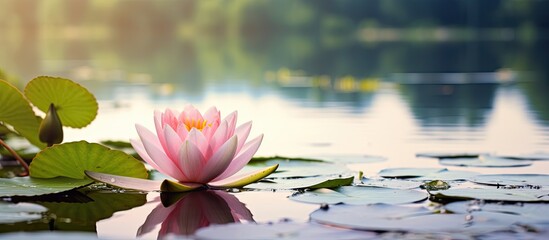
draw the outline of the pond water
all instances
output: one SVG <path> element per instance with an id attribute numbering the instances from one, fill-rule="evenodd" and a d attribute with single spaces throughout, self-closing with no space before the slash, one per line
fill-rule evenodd
<path id="1" fill-rule="evenodd" d="M 354 156 L 372 155 L 387 158 L 384 162 L 346 164 L 354 172 L 362 171 L 366 177 L 375 177 L 381 169 L 402 167 L 443 168 L 489 173 L 549 173 L 549 161 L 536 161 L 528 167 L 493 168 L 444 166 L 434 159 L 415 157 L 420 152 L 479 152 L 500 155 L 515 155 L 549 151 L 549 86 L 546 68 L 546 42 L 537 42 L 527 45 L 515 42 L 437 42 L 431 43 L 342 41 L 333 46 L 307 36 L 291 35 L 274 39 L 261 39 L 249 42 L 235 42 L 216 40 L 198 40 L 191 42 L 164 39 L 160 43 L 115 41 L 111 42 L 75 40 L 46 39 L 39 45 L 31 40 L 25 44 L 1 45 L 7 50 L 0 54 L 0 67 L 25 81 L 39 75 L 56 75 L 76 80 L 95 94 L 99 103 L 99 113 L 95 121 L 85 129 L 66 129 L 65 141 L 87 140 L 94 142 L 105 140 L 127 140 L 138 137 L 133 124 L 137 123 L 153 128 L 153 111 L 168 108 L 181 109 L 189 103 L 202 110 L 215 106 L 225 115 L 237 110 L 239 122 L 253 121 L 251 137 L 262 133 L 266 136 L 256 156 L 280 155 L 293 157 Z M 69 229 L 91 231 L 104 238 L 134 238 L 139 231 L 142 238 L 152 239 L 165 229 L 158 222 L 140 230 L 150 214 L 159 204 L 159 193 L 149 193 L 145 195 L 115 193 L 136 198 L 135 204 L 113 214 L 82 225 L 67 223 Z M 244 191 L 230 194 L 244 204 L 257 222 L 277 222 L 283 218 L 305 223 L 319 206 L 288 200 L 293 191 Z M 197 196 L 188 200 L 189 205 L 216 208 L 216 204 L 209 206 Z M 181 211 L 190 210 L 182 203 Z"/>

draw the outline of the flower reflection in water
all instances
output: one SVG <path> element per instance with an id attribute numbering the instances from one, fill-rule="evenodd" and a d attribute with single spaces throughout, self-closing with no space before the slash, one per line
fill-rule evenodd
<path id="1" fill-rule="evenodd" d="M 208 190 L 204 191 L 198 191 L 176 194 L 168 194 L 162 193 L 161 197 L 161 201 L 150 213 L 142 226 L 138 229 L 137 236 L 143 235 L 153 230 L 159 223 L 161 227 L 158 237 L 160 239 L 169 234 L 176 235 L 190 235 L 200 228 L 208 226 L 211 224 L 223 224 L 237 222 L 250 222 L 254 221 L 251 213 L 235 196 L 224 191 L 214 190 Z"/>

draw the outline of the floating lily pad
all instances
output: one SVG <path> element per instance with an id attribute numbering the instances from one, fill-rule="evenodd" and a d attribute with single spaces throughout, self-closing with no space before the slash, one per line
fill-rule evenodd
<path id="1" fill-rule="evenodd" d="M 507 229 L 514 224 L 520 221 L 520 219 L 507 214 L 491 213 L 480 212 L 472 214 L 433 214 L 427 209 L 423 207 L 411 206 L 397 206 L 382 204 L 376 204 L 372 205 L 362 205 L 358 206 L 340 205 L 331 206 L 327 209 L 318 209 L 309 216 L 314 221 L 328 225 L 361 230 L 386 231 L 425 232 L 455 232 L 484 233 L 499 230 Z"/>
<path id="2" fill-rule="evenodd" d="M 445 209 L 455 213 L 468 213 L 478 211 L 493 212 L 524 216 L 530 218 L 531 218 L 532 222 L 549 222 L 549 204 L 529 203 L 514 204 L 488 203 L 476 201 L 460 201 L 458 202 L 453 202 L 445 205 L 444 207 Z"/>
<path id="3" fill-rule="evenodd" d="M 451 189 L 434 192 L 433 196 L 435 201 L 451 201 L 468 200 L 477 199 L 491 201 L 522 202 L 549 202 L 549 190 L 531 189 L 517 189 L 495 188 L 455 188 Z"/>
<path id="4" fill-rule="evenodd" d="M 317 177 L 300 178 L 286 179 L 276 179 L 271 181 L 261 182 L 256 183 L 246 186 L 246 188 L 257 189 L 304 189 L 333 188 L 343 186 L 351 185 L 353 182 L 354 176 L 340 177 L 319 176 Z"/>
<path id="5" fill-rule="evenodd" d="M 360 186 L 343 186 L 345 187 L 340 187 L 333 190 L 329 189 L 318 189 L 313 191 L 309 191 L 291 196 L 290 199 L 302 202 L 320 204 L 324 203 L 329 204 L 336 204 L 341 203 L 354 205 L 363 204 L 385 203 L 388 204 L 400 204 L 417 202 L 425 200 L 429 195 L 423 191 L 385 188 Z"/>
<path id="6" fill-rule="evenodd" d="M 373 179 L 363 178 L 361 184 L 360 182 L 359 186 L 381 187 L 385 188 L 404 189 L 412 189 L 417 188 L 423 183 L 419 181 L 413 181 L 397 179 Z"/>
<path id="7" fill-rule="evenodd" d="M 472 177 L 468 180 L 479 184 L 491 185 L 510 186 L 549 186 L 549 175 L 545 174 L 485 174 Z"/>
<path id="8" fill-rule="evenodd" d="M 46 179 L 27 177 L 15 177 L 17 178 L 5 179 L 0 178 L 0 196 L 31 196 L 55 193 L 57 193 L 81 187 L 89 184 L 93 182 L 92 180 L 88 179 L 74 179 L 63 177 L 61 177 Z"/>
<path id="9" fill-rule="evenodd" d="M 47 208 L 37 204 L 29 203 L 18 203 L 16 204 L 12 203 L 0 202 L 0 224 L 13 223 L 41 219 L 42 217 L 41 213 L 46 212 Z"/>
<path id="10" fill-rule="evenodd" d="M 425 183 L 421 185 L 421 189 L 424 189 L 428 191 L 436 191 L 449 189 L 452 186 L 446 182 L 439 180 L 434 180 Z"/>
<path id="11" fill-rule="evenodd" d="M 447 152 L 424 152 L 422 153 L 418 153 L 417 152 L 416 157 L 437 158 L 441 159 L 444 158 L 476 158 L 481 155 L 485 154 L 486 153 L 466 152 L 453 152 L 455 153 Z"/>
<path id="12" fill-rule="evenodd" d="M 345 229 L 327 227 L 322 225 L 307 223 L 303 223 L 281 222 L 282 223 L 264 224 L 234 224 L 215 225 L 204 228 L 198 230 L 195 234 L 199 239 L 217 239 L 221 240 L 226 239 L 311 239 L 376 239 L 377 237 L 376 233 L 349 230 Z"/>
<path id="13" fill-rule="evenodd" d="M 113 150 L 99 144 L 80 141 L 55 145 L 44 150 L 37 154 L 30 165 L 30 176 L 37 178 L 50 178 L 60 176 L 78 179 L 82 179 L 86 178 L 84 171 L 86 170 L 117 175 L 140 178 L 147 178 L 148 174 L 143 163 L 134 158 L 130 155 L 118 150 Z"/>
<path id="14" fill-rule="evenodd" d="M 549 160 L 549 153 L 543 152 L 537 152 L 539 153 L 535 153 L 516 155 L 504 155 L 498 157 L 519 160 L 529 160 L 536 161 Z"/>
<path id="15" fill-rule="evenodd" d="M 452 170 L 445 169 L 443 170 L 438 172 L 430 173 L 424 176 L 413 179 L 418 181 L 421 180 L 421 181 L 432 180 L 453 181 L 460 180 L 467 180 L 471 178 L 473 176 L 479 175 L 479 173 L 470 171 L 466 171 Z"/>
<path id="16" fill-rule="evenodd" d="M 378 174 L 380 176 L 386 178 L 413 178 L 425 176 L 431 174 L 432 174 L 447 170 L 444 168 L 389 168 L 381 170 Z"/>
<path id="17" fill-rule="evenodd" d="M 24 91 L 25 95 L 30 102 L 43 112 L 47 112 L 49 106 L 52 102 L 55 107 L 63 125 L 76 128 L 81 128 L 86 126 L 94 120 L 97 114 L 98 106 L 96 99 L 89 91 L 80 85 L 70 80 L 61 78 L 41 76 L 30 81 L 26 86 Z"/>
<path id="18" fill-rule="evenodd" d="M 279 167 L 276 172 L 270 175 L 270 178 L 296 178 L 317 176 L 324 175 L 342 174 L 348 172 L 349 170 L 345 165 L 336 163 L 325 162 L 321 160 L 301 158 L 266 158 L 264 159 L 256 158 L 248 164 L 251 167 L 264 167 L 279 164 Z"/>
<path id="19" fill-rule="evenodd" d="M 34 113 L 30 105 L 18 89 L 4 80 L 0 80 L 0 102 L 2 106 L 0 109 L 0 122 L 11 125 L 19 134 L 27 139 L 32 144 L 40 148 L 44 148 L 46 144 L 41 142 L 38 137 L 40 120 Z"/>
<path id="20" fill-rule="evenodd" d="M 527 160 L 514 160 L 505 158 L 497 157 L 487 155 L 483 155 L 476 158 L 462 158 L 440 159 L 439 162 L 440 164 L 445 165 L 455 166 L 476 167 L 517 167 L 528 166 L 532 164 L 532 162 Z"/>
<path id="21" fill-rule="evenodd" d="M 312 159 L 318 159 L 326 162 L 341 163 L 345 164 L 366 163 L 375 163 L 387 161 L 387 159 L 383 157 L 379 156 L 363 155 L 320 155 L 316 156 L 311 156 Z"/>

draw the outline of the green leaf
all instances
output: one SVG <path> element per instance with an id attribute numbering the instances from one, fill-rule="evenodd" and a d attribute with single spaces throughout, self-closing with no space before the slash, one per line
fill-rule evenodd
<path id="1" fill-rule="evenodd" d="M 380 176 L 386 178 L 412 178 L 425 176 L 431 174 L 437 173 L 443 171 L 447 170 L 443 168 L 388 168 L 382 170 L 377 174 Z"/>
<path id="2" fill-rule="evenodd" d="M 34 145 L 40 148 L 44 148 L 46 144 L 41 142 L 38 137 L 40 120 L 34 113 L 30 105 L 18 89 L 4 80 L 0 80 L 0 103 L 2 107 L 0 109 L 0 122 L 11 125 L 18 133 Z"/>
<path id="3" fill-rule="evenodd" d="M 532 162 L 528 160 L 516 160 L 505 158 L 497 157 L 486 155 L 482 155 L 477 158 L 458 158 L 440 159 L 439 163 L 443 165 L 455 166 L 478 167 L 517 167 L 528 166 L 532 164 Z"/>
<path id="4" fill-rule="evenodd" d="M 148 174 L 143 163 L 134 158 L 130 155 L 118 150 L 113 150 L 99 144 L 82 141 L 77 142 L 73 142 L 56 145 L 45 149 L 36 155 L 30 166 L 30 176 L 38 178 L 51 178 L 61 176 L 79 179 L 86 179 L 85 170 L 116 175 L 140 178 L 147 178 Z"/>
<path id="5" fill-rule="evenodd" d="M 521 202 L 549 202 L 549 191 L 540 189 L 517 189 L 495 188 L 457 188 L 445 190 L 435 192 L 432 196 L 435 197 L 431 200 L 443 202 L 478 199 L 489 201 Z"/>
<path id="6" fill-rule="evenodd" d="M 64 177 L 60 177 L 48 179 L 35 178 L 29 177 L 15 177 L 17 178 L 6 179 L 0 178 L 0 196 L 34 196 L 46 194 L 58 193 L 88 185 L 92 183 L 93 181 L 89 179 L 73 179 Z"/>
<path id="7" fill-rule="evenodd" d="M 290 199 L 301 202 L 321 204 L 323 203 L 330 204 L 337 204 L 339 203 L 355 205 L 360 204 L 372 204 L 376 203 L 397 204 L 411 203 L 424 200 L 428 197 L 427 193 L 422 191 L 384 188 L 360 186 L 343 186 L 345 187 L 340 187 L 333 190 L 329 189 L 319 189 L 291 196 Z"/>
<path id="8" fill-rule="evenodd" d="M 81 128 L 86 126 L 94 120 L 97 114 L 98 106 L 96 99 L 89 91 L 80 85 L 70 80 L 61 78 L 42 76 L 30 81 L 25 88 L 24 93 L 28 100 L 43 112 L 47 112 L 49 106 L 52 102 L 55 106 L 63 125 L 76 128 Z"/>
<path id="9" fill-rule="evenodd" d="M 479 234 L 491 232 L 498 230 L 508 230 L 518 222 L 522 223 L 527 218 L 498 213 L 476 212 L 469 214 L 434 214 L 425 207 L 415 206 L 398 206 L 382 204 L 374 204 L 372 205 L 359 205 L 355 206 L 343 205 L 337 205 L 331 206 L 327 209 L 318 209 L 309 216 L 312 221 L 327 225 L 360 230 L 381 231 L 415 232 L 426 233 L 446 233 Z M 463 235 L 459 238 L 465 238 Z M 434 237 L 437 239 L 442 237 Z"/>
<path id="10" fill-rule="evenodd" d="M 549 186 L 549 174 L 482 174 L 470 178 L 469 181 L 480 184 L 500 186 Z"/>
<path id="11" fill-rule="evenodd" d="M 162 181 L 161 185 L 159 190 L 162 192 L 174 193 L 179 192 L 185 192 L 197 189 L 201 187 L 203 187 L 203 185 L 191 183 L 182 183 L 166 179 L 167 180 Z"/>
<path id="12" fill-rule="evenodd" d="M 43 217 L 40 213 L 47 211 L 47 208 L 37 204 L 29 203 L 18 203 L 16 204 L 12 203 L 0 202 L 0 224 L 13 223 L 25 221 L 30 221 L 40 219 Z"/>
<path id="13" fill-rule="evenodd" d="M 278 170 L 269 177 L 274 178 L 296 178 L 317 176 L 339 174 L 349 172 L 349 169 L 345 165 L 336 163 L 326 162 L 321 160 L 305 158 L 284 158 L 273 157 L 271 158 L 257 158 L 248 164 L 247 169 L 257 169 L 260 167 L 279 165 Z"/>
<path id="14" fill-rule="evenodd" d="M 260 182 L 248 185 L 246 188 L 257 189 L 307 189 L 332 188 L 343 186 L 352 185 L 354 178 L 353 176 L 347 177 L 337 177 L 319 176 L 317 177 L 300 178 L 284 179 L 278 179 L 266 182 Z"/>

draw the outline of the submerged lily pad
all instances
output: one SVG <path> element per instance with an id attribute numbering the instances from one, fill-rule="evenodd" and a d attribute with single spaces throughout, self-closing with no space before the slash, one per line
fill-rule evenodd
<path id="1" fill-rule="evenodd" d="M 44 150 L 37 154 L 30 165 L 30 176 L 37 178 L 50 178 L 60 176 L 78 179 L 82 179 L 86 178 L 84 171 L 86 170 L 124 176 L 140 178 L 147 178 L 148 174 L 143 163 L 134 158 L 130 155 L 118 150 L 113 150 L 99 144 L 80 141 L 55 145 Z"/>
<path id="2" fill-rule="evenodd" d="M 336 204 L 341 203 L 354 205 L 363 204 L 385 203 L 388 204 L 400 204 L 418 202 L 427 199 L 428 195 L 426 192 L 422 191 L 385 188 L 361 186 L 343 186 L 333 190 L 329 189 L 318 189 L 313 191 L 309 191 L 291 196 L 290 199 L 302 202 L 320 204 Z"/>
<path id="3" fill-rule="evenodd" d="M 12 203 L 0 202 L 0 224 L 13 223 L 41 219 L 42 217 L 41 213 L 46 212 L 47 208 L 37 204 L 29 203 L 18 203 L 16 204 Z"/>
<path id="4" fill-rule="evenodd" d="M 280 222 L 281 223 L 265 224 L 234 224 L 215 225 L 204 228 L 198 230 L 195 234 L 199 239 L 217 239 L 221 240 L 226 239 L 313 239 L 376 239 L 377 235 L 374 233 L 350 230 L 346 229 L 334 228 L 316 224 L 306 223 Z"/>
<path id="5" fill-rule="evenodd" d="M 333 188 L 337 187 L 351 185 L 353 182 L 354 178 L 353 176 L 339 177 L 320 176 L 316 177 L 301 178 L 285 179 L 276 179 L 271 181 L 265 182 L 260 182 L 248 185 L 246 188 L 257 189 L 304 189 Z"/>
<path id="6" fill-rule="evenodd" d="M 483 155 L 476 158 L 462 158 L 440 159 L 439 162 L 440 164 L 445 165 L 455 166 L 478 167 L 517 167 L 528 166 L 532 164 L 532 162 L 527 160 L 514 160 L 506 158 L 496 157 L 487 155 Z"/>
<path id="7" fill-rule="evenodd" d="M 340 205 L 331 206 L 327 209 L 318 209 L 309 216 L 313 221 L 328 225 L 361 230 L 384 231 L 428 232 L 455 232 L 484 233 L 499 230 L 507 229 L 521 220 L 510 215 L 506 214 L 480 212 L 472 214 L 434 214 L 424 207 L 410 206 L 397 206 L 382 204 L 376 204 L 372 205 L 362 205 L 358 206 Z"/>
<path id="8" fill-rule="evenodd" d="M 55 107 L 63 125 L 76 128 L 81 128 L 86 126 L 94 120 L 97 114 L 98 106 L 96 99 L 89 91 L 80 85 L 70 80 L 61 78 L 53 77 L 41 76 L 30 81 L 25 88 L 24 92 L 27 99 L 43 112 L 47 112 L 49 105 L 53 103 Z"/>
<path id="9" fill-rule="evenodd" d="M 456 188 L 434 192 L 433 196 L 435 201 L 451 201 L 468 200 L 477 199 L 491 201 L 520 202 L 549 202 L 549 190 L 531 189 L 518 189 L 496 188 Z"/>
<path id="10" fill-rule="evenodd" d="M 64 177 L 60 177 L 48 179 L 35 178 L 29 177 L 15 177 L 17 178 L 5 179 L 0 178 L 0 196 L 31 196 L 55 193 L 57 193 L 85 186 L 92 183 L 93 181 L 89 179 L 73 179 Z"/>
<path id="11" fill-rule="evenodd" d="M 470 178 L 469 181 L 475 182 L 475 183 L 488 185 L 513 186 L 549 186 L 549 175 L 545 174 L 484 174 L 482 175 L 478 175 Z"/>
<path id="12" fill-rule="evenodd" d="M 420 177 L 441 172 L 447 170 L 444 168 L 388 168 L 382 170 L 377 174 L 380 176 L 386 178 L 413 178 Z"/>

